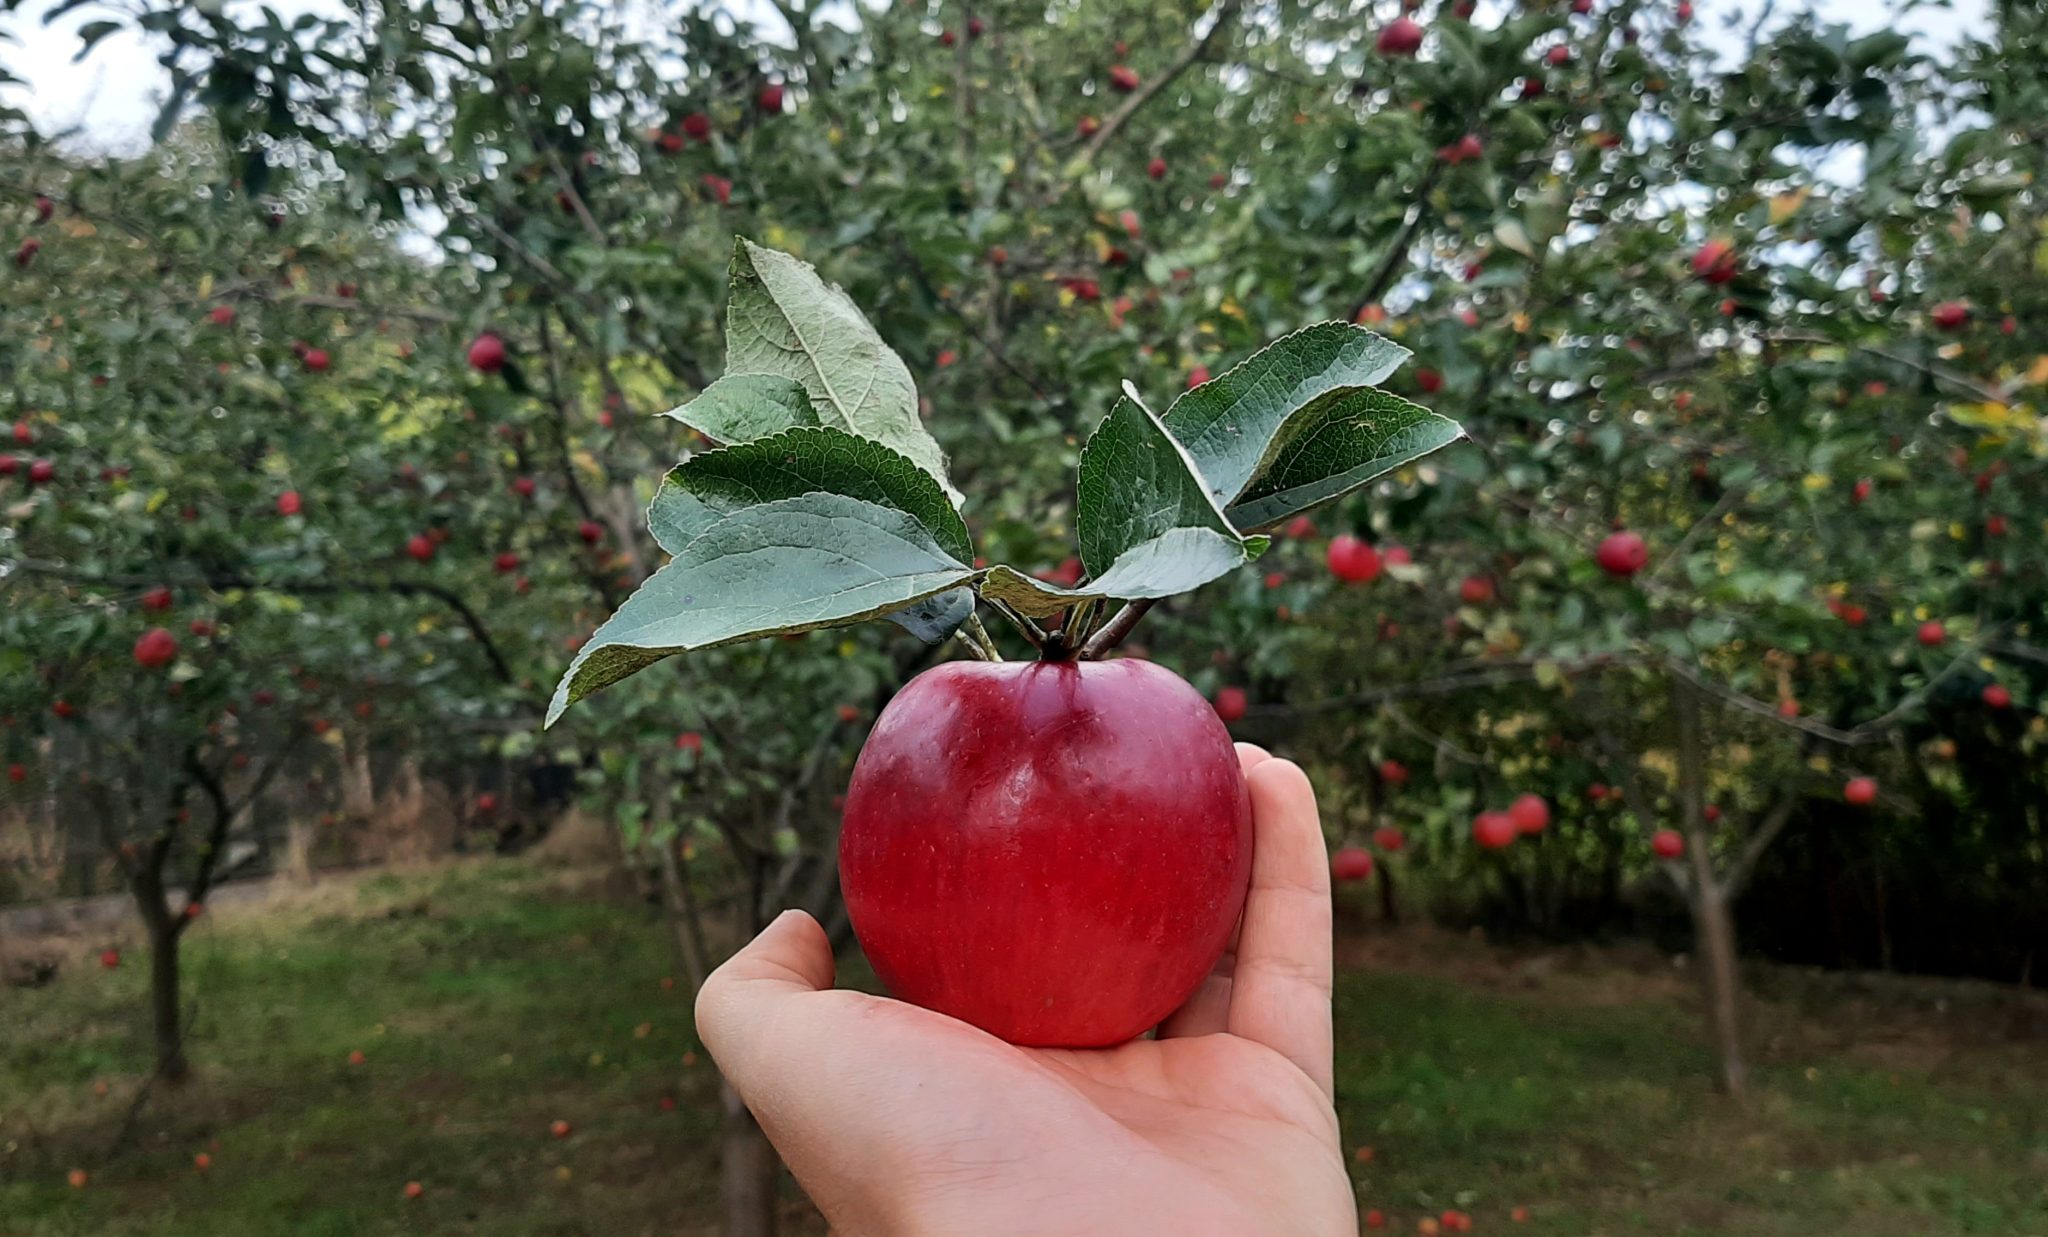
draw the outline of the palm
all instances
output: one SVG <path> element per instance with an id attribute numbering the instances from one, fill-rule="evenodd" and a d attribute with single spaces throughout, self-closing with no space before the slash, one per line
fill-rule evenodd
<path id="1" fill-rule="evenodd" d="M 707 1042 L 812 1196 L 845 1233 L 1109 1234 L 1350 1233 L 1355 1219 L 1330 1090 L 1328 885 L 1321 837 L 1306 784 L 1297 772 L 1250 777 L 1258 826 L 1253 885 L 1241 933 L 1242 945 L 1153 1039 L 1104 1050 L 1022 1049 L 943 1015 L 887 999 L 830 989 L 830 954 L 814 924 L 775 925 L 752 950 L 783 932 L 794 946 L 815 935 L 811 952 L 743 978 L 801 993 L 766 1027 L 731 1027 L 729 985 L 707 984 L 699 1021 Z M 1243 753 L 1248 773 L 1268 758 L 1252 748 Z M 768 1051 L 767 1035 L 787 1041 Z"/>

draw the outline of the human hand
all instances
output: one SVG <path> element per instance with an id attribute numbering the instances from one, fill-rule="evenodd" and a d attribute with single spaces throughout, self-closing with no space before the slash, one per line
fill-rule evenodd
<path id="1" fill-rule="evenodd" d="M 848 1237 L 1003 1237 L 1331 1235 L 1356 1233 L 1356 1214 L 1333 1105 L 1331 910 L 1327 862 L 1312 789 L 1298 766 L 1240 743 L 1254 817 L 1253 872 L 1238 937 L 1201 988 L 1148 1039 L 1100 1050 L 1020 1049 L 948 1016 L 893 1000 L 833 988 L 835 962 L 825 933 L 807 914 L 787 912 L 707 979 L 695 1007 L 701 1039 L 829 1222 Z"/>

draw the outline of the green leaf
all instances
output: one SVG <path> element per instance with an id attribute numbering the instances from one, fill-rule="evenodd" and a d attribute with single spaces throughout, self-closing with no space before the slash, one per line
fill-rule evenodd
<path id="1" fill-rule="evenodd" d="M 950 636 L 974 611 L 976 598 L 973 589 L 962 587 L 921 599 L 902 609 L 889 613 L 885 617 L 928 645 L 936 645 Z"/>
<path id="2" fill-rule="evenodd" d="M 1266 528 L 1358 487 L 1460 439 L 1464 430 L 1451 420 L 1398 397 L 1368 386 L 1336 389 L 1310 402 L 1296 419 L 1298 427 L 1258 479 L 1226 513 L 1238 528 Z"/>
<path id="3" fill-rule="evenodd" d="M 732 373 L 776 375 L 794 380 L 806 389 L 820 423 L 879 441 L 903 453 L 936 478 L 956 504 L 960 497 L 947 480 L 943 455 L 920 420 L 915 386 L 903 361 L 883 341 L 840 287 L 826 284 L 809 263 L 739 238 L 731 265 L 732 296 L 728 307 L 727 368 Z"/>
<path id="4" fill-rule="evenodd" d="M 695 455 L 669 471 L 649 508 L 648 528 L 662 548 L 673 555 L 726 516 L 747 507 L 816 492 L 841 495 L 910 514 L 946 553 L 965 563 L 975 556 L 965 523 L 934 478 L 904 456 L 882 444 L 836 429 L 815 426 L 793 429 Z"/>
<path id="5" fill-rule="evenodd" d="M 1406 348 L 1360 327 L 1334 321 L 1312 325 L 1271 344 L 1231 370 L 1180 395 L 1163 418 L 1167 428 L 1184 444 L 1217 503 L 1225 506 L 1238 498 L 1268 467 L 1281 446 L 1297 431 L 1296 420 L 1311 401 L 1337 387 L 1371 386 L 1391 375 L 1411 354 Z"/>
<path id="6" fill-rule="evenodd" d="M 1220 537 L 1208 528 L 1175 529 L 1132 550 L 1101 577 L 1069 589 L 1045 582 L 1000 564 L 987 570 L 977 588 L 983 597 L 1003 603 L 1030 618 L 1048 617 L 1084 600 L 1109 598 L 1122 599 L 1167 597 L 1188 591 L 1258 557 L 1269 547 L 1270 537 L 1254 536 L 1239 541 Z"/>
<path id="7" fill-rule="evenodd" d="M 743 442 L 794 427 L 820 425 L 820 420 L 804 387 L 793 379 L 771 374 L 733 373 L 712 382 L 696 398 L 663 414 L 696 430 L 718 443 Z"/>
<path id="8" fill-rule="evenodd" d="M 555 690 L 545 721 L 551 726 L 569 705 L 670 655 L 759 637 L 844 625 L 877 617 L 971 581 L 975 572 L 946 553 L 919 522 L 905 513 L 843 495 L 812 493 L 737 510 L 716 522 L 647 580 L 586 643 Z"/>

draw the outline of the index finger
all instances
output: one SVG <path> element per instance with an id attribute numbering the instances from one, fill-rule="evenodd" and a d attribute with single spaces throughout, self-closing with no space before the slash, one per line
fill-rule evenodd
<path id="1" fill-rule="evenodd" d="M 1234 973 L 1228 1032 L 1264 1045 L 1288 1058 L 1330 1096 L 1334 1090 L 1332 1014 L 1332 914 L 1328 862 L 1312 787 L 1304 773 L 1290 761 L 1274 758 L 1259 763 L 1247 772 L 1255 832 L 1253 866 Z"/>

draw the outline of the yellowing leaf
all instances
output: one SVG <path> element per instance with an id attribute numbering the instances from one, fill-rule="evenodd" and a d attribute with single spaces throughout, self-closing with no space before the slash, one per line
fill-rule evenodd
<path id="1" fill-rule="evenodd" d="M 1800 209 L 1809 197 L 1812 191 L 1810 186 L 1804 186 L 1796 190 L 1775 196 L 1771 202 L 1769 216 L 1772 226 L 1781 225 Z"/>
<path id="2" fill-rule="evenodd" d="M 2048 354 L 2039 355 L 2026 372 L 2025 378 L 2028 383 L 2032 385 L 2048 384 Z"/>
<path id="3" fill-rule="evenodd" d="M 1829 489 L 1832 483 L 1831 478 L 1823 474 L 1810 473 L 1802 478 L 1802 487 L 1808 491 L 1819 491 Z"/>
<path id="4" fill-rule="evenodd" d="M 215 280 L 210 272 L 201 277 L 197 289 L 197 296 L 203 300 L 210 296 Z"/>

